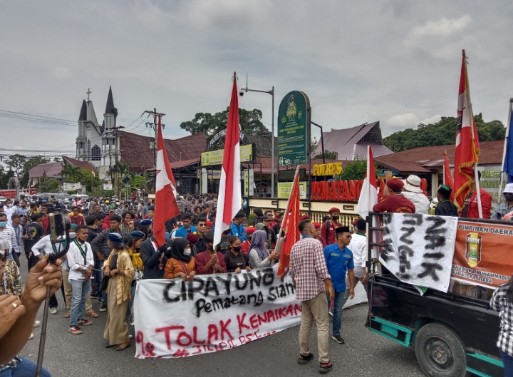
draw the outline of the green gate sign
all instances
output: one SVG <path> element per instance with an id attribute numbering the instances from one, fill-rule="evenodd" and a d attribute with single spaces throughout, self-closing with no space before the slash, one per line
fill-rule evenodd
<path id="1" fill-rule="evenodd" d="M 282 166 L 302 164 L 307 162 L 310 122 L 310 105 L 308 97 L 305 93 L 298 91 L 290 91 L 282 100 L 279 107 L 278 116 L 278 165 Z"/>

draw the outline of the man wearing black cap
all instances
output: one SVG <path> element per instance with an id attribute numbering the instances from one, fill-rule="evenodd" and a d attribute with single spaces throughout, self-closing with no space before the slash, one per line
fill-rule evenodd
<path id="1" fill-rule="evenodd" d="M 351 240 L 351 233 L 348 226 L 343 226 L 336 229 L 336 243 L 329 245 L 324 248 L 324 254 L 328 271 L 332 279 L 333 287 L 335 294 L 333 312 L 332 335 L 332 339 L 340 344 L 344 344 L 344 340 L 340 334 L 340 330 L 342 318 L 342 308 L 348 298 L 354 298 L 354 266 L 353 253 L 347 247 Z M 346 271 L 348 272 L 349 282 L 350 286 L 348 295 L 346 295 Z"/>
<path id="2" fill-rule="evenodd" d="M 446 185 L 440 185 L 437 191 L 437 198 L 439 202 L 435 209 L 435 215 L 442 216 L 458 216 L 458 211 L 456 206 L 450 201 L 451 191 L 452 191 L 450 187 Z"/>

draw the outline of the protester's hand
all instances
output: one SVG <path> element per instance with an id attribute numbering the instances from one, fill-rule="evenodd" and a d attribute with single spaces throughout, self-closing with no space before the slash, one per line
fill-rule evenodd
<path id="1" fill-rule="evenodd" d="M 236 268 L 234 272 L 236 273 L 240 273 L 241 272 L 241 268 Z"/>
<path id="2" fill-rule="evenodd" d="M 53 294 L 60 288 L 62 283 L 61 260 L 57 258 L 55 264 L 48 264 L 48 256 L 45 256 L 31 269 L 27 277 L 25 285 L 25 290 L 22 298 L 24 305 L 28 305 L 25 299 L 32 301 L 32 303 L 41 303 L 46 297 L 47 287 L 51 288 L 51 294 Z"/>
<path id="3" fill-rule="evenodd" d="M 185 280 L 188 281 L 193 281 L 195 277 L 195 271 L 193 271 L 187 276 L 186 276 Z"/>
<path id="4" fill-rule="evenodd" d="M 348 299 L 353 299 L 355 295 L 354 288 L 355 287 L 351 287 L 349 291 L 348 297 L 350 298 Z"/>
<path id="5" fill-rule="evenodd" d="M 334 300 L 335 294 L 332 283 L 330 279 L 326 279 L 325 282 L 325 289 L 330 302 Z"/>
<path id="6" fill-rule="evenodd" d="M 275 251 L 273 249 L 269 255 L 269 257 L 268 257 L 270 261 L 277 259 L 277 255 Z"/>
<path id="7" fill-rule="evenodd" d="M 244 269 L 247 271 L 251 271 L 251 267 L 249 266 L 248 266 Z"/>
<path id="8" fill-rule="evenodd" d="M 87 280 L 91 280 L 90 279 L 92 275 L 92 271 L 91 269 L 87 269 L 84 274 L 84 278 Z"/>
<path id="9" fill-rule="evenodd" d="M 364 286 L 367 286 L 369 276 L 367 272 L 364 275 L 362 282 Z"/>
<path id="10" fill-rule="evenodd" d="M 186 274 L 182 272 L 179 272 L 175 274 L 175 278 L 185 278 L 186 276 Z"/>
<path id="11" fill-rule="evenodd" d="M 112 277 L 119 273 L 119 270 L 117 269 L 113 269 L 111 270 L 110 271 L 110 276 Z"/>
<path id="12" fill-rule="evenodd" d="M 19 318 L 24 314 L 26 310 L 22 303 L 16 295 L 5 294 L 0 296 L 0 339 L 8 332 L 17 320 Z"/>
<path id="13" fill-rule="evenodd" d="M 393 178 L 393 175 L 391 171 L 385 171 L 385 180 L 389 180 Z"/>

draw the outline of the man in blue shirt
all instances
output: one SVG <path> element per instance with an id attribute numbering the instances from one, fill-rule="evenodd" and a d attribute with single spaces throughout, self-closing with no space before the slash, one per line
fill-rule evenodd
<path id="1" fill-rule="evenodd" d="M 182 215 L 181 220 L 183 225 L 175 232 L 175 238 L 179 237 L 183 238 L 187 238 L 188 233 L 197 233 L 197 228 L 193 225 L 192 224 L 192 217 L 189 213 Z"/>
<path id="2" fill-rule="evenodd" d="M 231 226 L 231 233 L 232 235 L 238 237 L 243 243 L 247 238 L 247 234 L 243 225 L 246 217 L 245 213 L 241 211 L 237 213 L 233 219 Z"/>
<path id="3" fill-rule="evenodd" d="M 324 254 L 328 271 L 331 277 L 333 286 L 335 293 L 333 312 L 332 335 L 332 339 L 340 344 L 344 344 L 344 340 L 340 335 L 340 330 L 342 318 L 342 308 L 346 301 L 347 297 L 354 298 L 354 268 L 353 253 L 347 247 L 351 240 L 351 233 L 348 226 L 342 226 L 335 229 L 336 237 L 336 243 L 329 245 L 324 248 Z M 346 271 L 348 272 L 350 288 L 346 296 Z"/>

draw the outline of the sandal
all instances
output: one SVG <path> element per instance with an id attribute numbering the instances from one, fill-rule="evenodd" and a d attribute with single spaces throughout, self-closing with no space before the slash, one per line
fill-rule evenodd
<path id="1" fill-rule="evenodd" d="M 319 372 L 319 373 L 324 374 L 328 373 L 333 367 L 333 363 L 329 361 L 328 362 L 320 363 Z"/>
<path id="2" fill-rule="evenodd" d="M 115 344 L 111 344 L 107 343 L 106 345 L 105 343 L 105 348 L 110 348 L 118 346 Z"/>
<path id="3" fill-rule="evenodd" d="M 308 353 L 307 355 L 300 354 L 298 359 L 297 360 L 298 364 L 302 365 L 306 364 L 314 358 L 314 356 L 312 353 Z"/>
<path id="4" fill-rule="evenodd" d="M 87 311 L 86 315 L 92 318 L 98 318 L 99 316 L 92 308 L 91 310 Z"/>
<path id="5" fill-rule="evenodd" d="M 116 351 L 121 351 L 125 350 L 130 347 L 130 343 L 124 343 L 126 344 L 119 345 L 116 349 Z"/>

